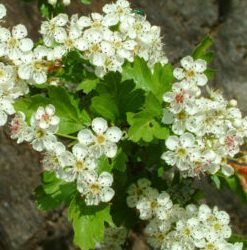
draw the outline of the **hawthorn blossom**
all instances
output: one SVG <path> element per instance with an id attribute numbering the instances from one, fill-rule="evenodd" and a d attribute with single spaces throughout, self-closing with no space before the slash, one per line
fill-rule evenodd
<path id="1" fill-rule="evenodd" d="M 59 117 L 55 115 L 55 107 L 52 105 L 50 104 L 45 107 L 39 107 L 34 116 L 32 116 L 32 119 L 36 120 L 34 121 L 37 125 L 38 126 L 43 129 L 47 129 L 51 126 L 55 126 L 55 127 L 59 124 L 60 120 L 60 118 Z"/>
<path id="2" fill-rule="evenodd" d="M 107 121 L 102 118 L 95 118 L 92 122 L 92 128 L 93 132 L 89 129 L 85 129 L 81 130 L 78 134 L 78 139 L 81 144 L 89 147 L 89 151 L 94 157 L 98 158 L 103 155 L 105 155 L 110 158 L 112 158 L 116 155 L 117 151 L 117 144 L 115 143 L 119 142 L 122 136 L 122 132 L 119 128 L 115 126 L 108 128 L 108 126 Z"/>
<path id="3" fill-rule="evenodd" d="M 27 57 L 25 57 L 21 60 L 23 60 L 23 64 L 20 65 L 18 69 L 18 74 L 21 79 L 26 80 L 30 80 L 37 84 L 42 84 L 46 82 L 47 80 L 47 74 L 49 66 L 49 61 L 48 63 L 47 58 L 49 55 L 50 50 L 43 46 L 39 46 L 34 49 L 34 51 Z"/>
<path id="4" fill-rule="evenodd" d="M 175 136 L 170 136 L 166 141 L 166 145 L 169 150 L 169 151 L 163 153 L 161 157 L 164 160 L 170 165 L 174 166 L 175 165 L 181 170 L 188 170 L 191 166 L 192 162 L 190 160 L 190 154 L 193 153 L 196 147 L 195 142 L 195 137 L 190 133 L 185 133 L 179 137 Z"/>
<path id="5" fill-rule="evenodd" d="M 77 186 L 78 191 L 83 195 L 81 196 L 85 196 L 85 201 L 87 205 L 97 205 L 101 202 L 109 202 L 113 197 L 115 193 L 111 186 L 113 182 L 113 178 L 111 174 L 107 172 L 103 172 L 99 175 L 94 171 L 90 170 L 92 171 L 86 171 L 83 176 L 82 178 L 78 179 Z"/>
<path id="6" fill-rule="evenodd" d="M 198 85 L 199 86 L 204 86 L 207 82 L 208 81 L 207 77 L 204 73 L 207 68 L 207 64 L 205 60 L 200 59 L 194 60 L 191 56 L 187 56 L 183 58 L 180 60 L 182 68 L 176 68 L 173 73 L 176 79 L 181 80 L 185 79 L 186 81 L 194 83 Z"/>
<path id="7" fill-rule="evenodd" d="M 87 170 L 92 170 L 96 169 L 97 165 L 97 163 L 96 159 L 89 155 L 89 152 L 87 147 L 83 145 L 79 144 L 75 144 L 72 149 L 72 153 L 68 151 L 65 151 L 61 154 L 60 155 L 59 160 L 61 165 L 63 169 L 61 170 L 59 174 L 60 178 L 61 178 L 69 182 L 76 180 L 74 179 L 79 179 L 84 178 L 83 176 Z"/>
<path id="8" fill-rule="evenodd" d="M 61 155 L 66 151 L 66 148 L 64 144 L 60 142 L 54 142 L 56 143 L 48 144 L 46 150 L 47 150 L 44 154 L 42 161 L 41 160 L 42 166 L 43 168 L 48 171 L 54 171 L 57 177 L 59 178 L 62 170 L 62 166 L 60 162 Z"/>
<path id="9" fill-rule="evenodd" d="M 6 56 L 10 58 L 11 60 L 16 61 L 20 59 L 24 54 L 28 53 L 32 50 L 33 46 L 33 41 L 29 38 L 27 38 L 27 30 L 25 26 L 21 24 L 17 24 L 19 25 L 14 26 L 11 33 L 7 28 L 1 27 L 0 28 L 0 56 Z"/>
<path id="10" fill-rule="evenodd" d="M 11 139 L 17 139 L 17 144 L 21 143 L 25 141 L 29 142 L 32 140 L 32 136 L 30 136 L 32 131 L 30 127 L 28 125 L 25 120 L 26 118 L 24 113 L 19 111 L 11 121 L 10 124 L 10 135 Z"/>

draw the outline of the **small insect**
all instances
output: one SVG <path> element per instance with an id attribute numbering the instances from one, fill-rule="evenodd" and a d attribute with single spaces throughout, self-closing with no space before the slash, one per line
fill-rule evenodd
<path id="1" fill-rule="evenodd" d="M 141 15 L 145 15 L 145 13 L 143 9 L 135 9 L 134 8 L 133 13 Z"/>

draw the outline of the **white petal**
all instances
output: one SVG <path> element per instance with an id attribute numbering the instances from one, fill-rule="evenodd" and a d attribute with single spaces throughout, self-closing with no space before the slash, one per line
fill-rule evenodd
<path id="1" fill-rule="evenodd" d="M 42 71 L 38 72 L 40 71 L 34 71 L 33 73 L 33 77 L 34 81 L 38 84 L 42 84 L 46 82 L 47 80 L 47 76 L 46 72 Z"/>
<path id="2" fill-rule="evenodd" d="M 102 202 L 108 202 L 112 199 L 115 194 L 114 190 L 112 188 L 106 187 L 102 189 L 100 194 L 100 198 Z"/>
<path id="3" fill-rule="evenodd" d="M 161 159 L 165 160 L 167 164 L 172 166 L 175 165 L 176 161 L 176 156 L 175 152 L 170 151 L 166 151 L 168 152 L 164 152 L 161 156 Z"/>
<path id="4" fill-rule="evenodd" d="M 7 11 L 6 10 L 5 6 L 2 4 L 0 4 L 0 19 L 1 19 L 6 16 Z"/>
<path id="5" fill-rule="evenodd" d="M 181 80 L 185 78 L 185 73 L 183 69 L 181 68 L 175 68 L 173 72 L 174 77 L 179 80 Z"/>
<path id="6" fill-rule="evenodd" d="M 222 165 L 221 169 L 223 174 L 228 177 L 233 175 L 234 174 L 234 170 L 230 165 L 226 164 Z"/>
<path id="7" fill-rule="evenodd" d="M 176 136 L 169 136 L 165 143 L 168 149 L 172 150 L 176 149 L 179 143 L 179 138 Z"/>
<path id="8" fill-rule="evenodd" d="M 109 143 L 111 142 L 105 144 L 107 145 L 104 145 L 104 152 L 107 157 L 111 158 L 115 157 L 115 156 L 117 152 L 117 145 L 114 143 Z"/>
<path id="9" fill-rule="evenodd" d="M 18 74 L 21 79 L 28 80 L 30 79 L 32 74 L 33 70 L 31 65 L 27 65 L 23 64 L 25 65 L 20 65 L 18 69 Z"/>
<path id="10" fill-rule="evenodd" d="M 75 161 L 74 157 L 72 153 L 68 151 L 66 151 L 62 153 L 59 157 L 59 161 L 62 166 L 62 167 L 71 166 L 73 165 Z"/>
<path id="11" fill-rule="evenodd" d="M 28 52 L 28 51 L 32 50 L 33 46 L 33 42 L 32 40 L 28 38 L 23 38 L 25 39 L 20 40 L 19 44 L 19 48 L 24 52 Z"/>
<path id="12" fill-rule="evenodd" d="M 55 37 L 56 42 L 61 43 L 63 43 L 67 38 L 67 33 L 65 29 L 61 27 L 57 28 L 54 34 L 54 39 Z"/>
<path id="13" fill-rule="evenodd" d="M 88 150 L 87 147 L 81 144 L 77 144 L 73 146 L 72 151 L 77 160 L 83 160 L 86 156 L 88 154 Z"/>
<path id="14" fill-rule="evenodd" d="M 61 27 L 66 25 L 69 19 L 67 14 L 62 13 L 62 14 L 57 15 L 53 20 L 55 21 L 55 24 L 59 25 L 57 26 L 61 26 Z"/>
<path id="15" fill-rule="evenodd" d="M 77 23 L 79 27 L 83 28 L 88 27 L 90 26 L 92 22 L 90 18 L 85 16 L 81 16 L 83 17 L 80 17 Z"/>
<path id="16" fill-rule="evenodd" d="M 92 128 L 94 132 L 98 134 L 102 134 L 106 131 L 108 127 L 107 122 L 105 119 L 99 117 L 94 119 L 93 118 L 92 124 Z"/>
<path id="17" fill-rule="evenodd" d="M 108 129 L 105 135 L 106 135 L 107 139 L 111 141 L 112 142 L 113 142 L 117 143 L 121 138 L 123 133 L 122 132 L 118 127 L 112 127 Z"/>
<path id="18" fill-rule="evenodd" d="M 78 134 L 78 136 L 77 136 L 80 143 L 86 145 L 88 145 L 92 143 L 93 141 L 94 143 L 94 136 L 91 131 L 92 130 L 86 129 L 81 130 Z"/>
<path id="19" fill-rule="evenodd" d="M 182 58 L 180 62 L 183 68 L 187 70 L 190 70 L 193 66 L 194 61 L 192 57 L 191 56 L 187 56 L 183 58 Z"/>
<path id="20" fill-rule="evenodd" d="M 10 31 L 6 28 L 0 27 L 0 41 L 4 42 L 8 40 L 11 36 L 11 35 Z"/>
<path id="21" fill-rule="evenodd" d="M 26 37 L 28 33 L 27 34 L 27 30 L 25 26 L 21 24 L 17 24 L 19 25 L 14 26 L 12 30 L 12 33 L 14 37 L 18 39 L 22 39 Z"/>
<path id="22" fill-rule="evenodd" d="M 208 81 L 208 79 L 206 75 L 204 74 L 197 74 L 196 77 L 196 82 L 198 86 L 202 86 L 206 85 L 206 84 Z"/>
<path id="23" fill-rule="evenodd" d="M 192 134 L 188 133 L 183 134 L 180 138 L 180 141 L 183 147 L 191 147 L 193 146 L 195 142 L 195 138 Z"/>
<path id="24" fill-rule="evenodd" d="M 78 38 L 80 39 L 77 39 L 75 43 L 75 47 L 79 50 L 83 51 L 87 50 L 89 46 L 87 41 L 83 38 Z"/>
<path id="25" fill-rule="evenodd" d="M 99 177 L 98 179 L 99 183 L 103 186 L 111 186 L 113 182 L 113 177 L 110 173 L 106 172 L 102 172 Z"/>
<path id="26" fill-rule="evenodd" d="M 194 64 L 194 67 L 193 67 L 195 71 L 199 73 L 203 73 L 207 68 L 207 63 L 206 61 L 201 59 L 197 59 Z"/>
<path id="27" fill-rule="evenodd" d="M 0 126 L 4 126 L 6 124 L 8 117 L 6 113 L 1 110 L 0 111 Z"/>

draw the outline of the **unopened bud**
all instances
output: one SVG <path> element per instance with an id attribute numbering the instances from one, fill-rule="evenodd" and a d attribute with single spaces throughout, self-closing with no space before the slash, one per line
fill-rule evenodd
<path id="1" fill-rule="evenodd" d="M 232 107 L 236 107 L 238 105 L 237 100 L 233 99 L 232 100 L 231 99 L 229 103 Z"/>

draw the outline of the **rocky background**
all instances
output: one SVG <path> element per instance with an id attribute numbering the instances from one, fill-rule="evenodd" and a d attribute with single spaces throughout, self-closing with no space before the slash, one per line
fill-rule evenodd
<path id="1" fill-rule="evenodd" d="M 212 35 L 215 40 L 215 59 L 214 66 L 217 70 L 216 78 L 211 86 L 222 89 L 228 98 L 235 98 L 239 101 L 239 105 L 245 114 L 247 114 L 247 104 L 246 100 L 247 90 L 247 0 L 131 0 L 132 7 L 144 9 L 151 23 L 161 26 L 164 37 L 166 51 L 170 61 L 176 62 L 183 56 L 191 53 L 192 48 L 208 33 Z M 75 250 L 72 244 L 72 233 L 71 228 L 66 218 L 66 211 L 61 209 L 52 213 L 41 213 L 36 209 L 32 195 L 32 191 L 39 183 L 39 155 L 35 153 L 26 145 L 17 146 L 15 142 L 8 139 L 7 130 L 1 129 L 0 135 L 0 250 Z M 220 194 L 204 180 L 204 188 L 208 197 L 208 204 L 217 205 L 231 213 L 235 232 L 242 234 L 247 238 L 247 228 L 246 207 L 227 190 Z M 8 8 L 8 25 L 11 26 L 21 22 L 27 26 L 33 39 L 37 37 L 40 21 L 40 17 L 35 4 L 26 4 L 19 0 L 0 0 Z M 68 9 L 68 13 L 81 13 L 85 14 L 94 11 L 100 11 L 102 5 L 110 1 L 104 0 L 94 0 L 92 5 L 86 7 L 79 4 L 77 0 L 72 0 L 72 4 Z M 134 235 L 135 240 L 131 249 L 148 249 L 139 237 Z"/>

